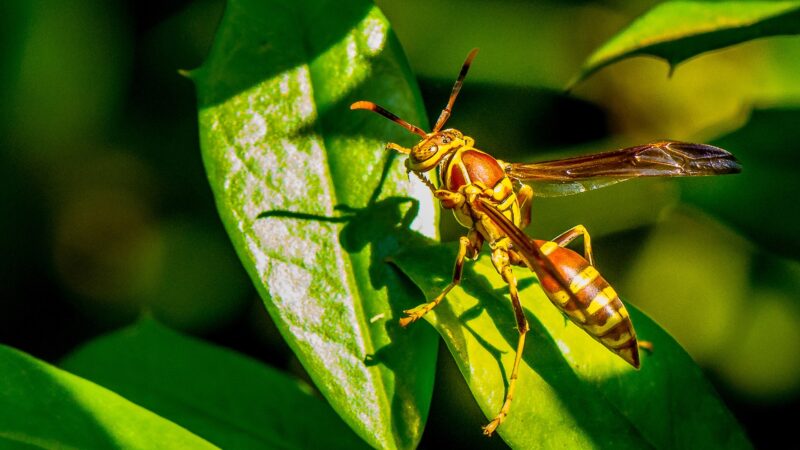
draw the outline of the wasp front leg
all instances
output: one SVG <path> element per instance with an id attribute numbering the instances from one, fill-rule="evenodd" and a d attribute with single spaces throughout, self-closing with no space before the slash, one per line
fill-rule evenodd
<path id="1" fill-rule="evenodd" d="M 440 202 L 443 208 L 448 209 L 454 209 L 459 208 L 466 202 L 466 198 L 463 193 L 451 191 L 444 189 L 439 189 L 434 191 L 434 195 Z"/>
<path id="2" fill-rule="evenodd" d="M 526 333 L 528 332 L 529 328 L 524 312 L 519 299 L 517 288 L 517 281 L 513 273 L 511 268 L 507 246 L 500 246 L 494 248 L 492 255 L 492 261 L 496 269 L 501 275 L 509 287 L 509 291 L 518 329 L 519 335 L 515 358 L 509 382 L 507 393 L 503 404 L 499 412 L 492 421 L 483 428 L 484 435 L 490 436 L 508 415 L 515 391 L 519 367 L 524 349 Z"/>
<path id="3" fill-rule="evenodd" d="M 454 287 L 460 283 L 463 269 L 463 265 L 466 258 L 473 260 L 478 256 L 483 240 L 480 234 L 472 228 L 467 236 L 462 236 L 459 241 L 459 249 L 457 254 L 451 283 L 436 297 L 432 301 L 421 304 L 414 308 L 407 310 L 403 310 L 406 316 L 400 319 L 399 323 L 403 328 L 419 319 L 439 304 L 449 292 Z"/>

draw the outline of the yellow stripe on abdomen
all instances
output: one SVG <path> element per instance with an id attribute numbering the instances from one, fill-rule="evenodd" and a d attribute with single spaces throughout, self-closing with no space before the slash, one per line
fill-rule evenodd
<path id="1" fill-rule="evenodd" d="M 540 249 L 544 255 L 549 256 L 554 251 L 560 247 L 555 242 L 549 241 L 541 245 Z"/>
<path id="2" fill-rule="evenodd" d="M 591 301 L 586 309 L 586 310 L 589 315 L 593 315 L 602 308 L 603 308 L 611 302 L 616 298 L 617 298 L 617 294 L 611 286 L 607 286 L 607 287 L 597 294 Z"/>
<path id="3" fill-rule="evenodd" d="M 570 285 L 570 289 L 573 293 L 577 294 L 583 289 L 591 283 L 599 276 L 599 272 L 592 266 L 587 266 L 582 270 L 571 280 Z"/>

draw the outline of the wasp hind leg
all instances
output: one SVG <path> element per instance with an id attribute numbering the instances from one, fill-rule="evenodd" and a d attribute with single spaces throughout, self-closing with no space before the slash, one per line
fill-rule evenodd
<path id="1" fill-rule="evenodd" d="M 421 304 L 412 309 L 404 310 L 405 316 L 399 320 L 400 326 L 405 327 L 421 318 L 428 312 L 434 308 L 441 302 L 451 289 L 460 283 L 463 269 L 463 265 L 466 258 L 476 259 L 482 243 L 482 239 L 479 233 L 474 229 L 469 232 L 468 236 L 462 236 L 459 241 L 459 249 L 456 258 L 452 281 L 436 298 L 429 302 Z"/>
<path id="2" fill-rule="evenodd" d="M 508 285 L 513 309 L 514 311 L 519 335 L 515 358 L 504 402 L 499 412 L 490 423 L 483 427 L 484 435 L 491 436 L 496 429 L 508 415 L 515 391 L 518 375 L 518 371 L 524 348 L 526 334 L 529 328 L 523 309 L 519 300 L 517 288 L 517 281 L 512 271 L 510 264 L 508 250 L 504 248 L 496 248 L 492 254 L 492 261 L 495 267 Z"/>
<path id="3" fill-rule="evenodd" d="M 577 225 L 553 239 L 553 241 L 561 247 L 564 247 L 570 243 L 579 236 L 583 236 L 584 246 L 584 256 L 590 265 L 594 266 L 593 256 L 591 244 L 591 239 L 589 233 L 583 225 Z"/>

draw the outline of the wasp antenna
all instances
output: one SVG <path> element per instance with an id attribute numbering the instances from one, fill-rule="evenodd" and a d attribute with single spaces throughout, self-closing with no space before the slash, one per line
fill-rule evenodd
<path id="1" fill-rule="evenodd" d="M 375 112 L 400 125 L 412 133 L 416 134 L 424 138 L 427 138 L 427 134 L 421 129 L 399 118 L 399 117 L 378 105 L 369 101 L 358 101 L 350 105 L 350 110 L 358 110 L 356 109 L 369 110 Z"/>
<path id="2" fill-rule="evenodd" d="M 464 80 L 471 65 L 472 61 L 477 54 L 479 49 L 475 48 L 471 50 L 462 66 L 458 77 L 454 85 L 447 105 L 442 111 L 434 127 L 433 132 L 438 132 L 444 125 L 450 117 L 454 103 L 461 89 Z"/>

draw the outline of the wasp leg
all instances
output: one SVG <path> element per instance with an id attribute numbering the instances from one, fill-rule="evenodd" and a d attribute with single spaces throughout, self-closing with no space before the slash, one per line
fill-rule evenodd
<path id="1" fill-rule="evenodd" d="M 517 197 L 520 209 L 520 223 L 519 228 L 523 229 L 527 227 L 531 220 L 531 206 L 533 194 L 533 191 L 531 187 L 527 185 L 523 185 L 517 193 Z"/>
<path id="2" fill-rule="evenodd" d="M 403 147 L 398 144 L 389 142 L 391 143 L 387 143 L 386 148 L 387 149 L 391 149 L 403 154 L 407 154 L 406 155 L 410 154 L 410 149 Z"/>
<path id="3" fill-rule="evenodd" d="M 470 258 L 474 259 L 479 249 L 474 248 L 469 237 L 462 236 L 459 241 L 459 248 L 454 267 L 453 277 L 451 283 L 435 298 L 430 302 L 421 304 L 412 309 L 404 310 L 406 316 L 400 319 L 399 323 L 403 328 L 419 319 L 439 304 L 453 287 L 460 283 L 464 260 L 468 253 Z M 470 235 L 473 234 L 471 229 Z"/>
<path id="4" fill-rule="evenodd" d="M 651 354 L 652 354 L 654 350 L 654 346 L 652 342 L 648 341 L 638 341 L 638 346 L 639 348 L 644 350 Z"/>
<path id="5" fill-rule="evenodd" d="M 447 209 L 454 209 L 459 207 L 464 204 L 465 200 L 465 196 L 459 192 L 455 192 L 444 189 L 439 189 L 434 191 L 434 195 L 440 202 L 442 206 Z"/>
<path id="6" fill-rule="evenodd" d="M 589 263 L 590 265 L 594 266 L 590 235 L 583 225 L 577 225 L 553 239 L 553 241 L 561 247 L 565 247 L 567 245 L 579 236 L 583 236 L 584 244 L 584 254 L 585 258 Z"/>
<path id="7" fill-rule="evenodd" d="M 507 249 L 503 247 L 498 247 L 493 250 L 492 257 L 492 261 L 496 269 L 502 276 L 505 281 L 508 285 L 510 295 L 519 333 L 519 337 L 513 366 L 509 382 L 507 393 L 503 404 L 499 412 L 492 421 L 483 428 L 484 435 L 490 436 L 508 415 L 515 390 L 518 376 L 518 371 L 524 347 L 526 334 L 529 329 L 525 314 L 518 297 L 517 282 L 509 263 L 509 257 Z"/>

